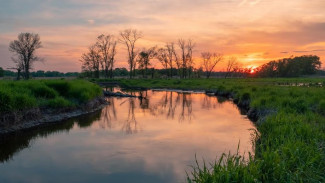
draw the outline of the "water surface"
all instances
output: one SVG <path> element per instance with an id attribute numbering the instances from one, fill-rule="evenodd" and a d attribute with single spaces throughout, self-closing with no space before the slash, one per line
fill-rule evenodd
<path id="1" fill-rule="evenodd" d="M 185 182 L 186 172 L 190 170 L 190 165 L 194 165 L 196 155 L 200 161 L 203 157 L 207 161 L 212 161 L 224 152 L 236 152 L 240 140 L 240 153 L 252 151 L 251 138 L 251 130 L 256 127 L 248 120 L 232 102 L 224 99 L 206 95 L 202 93 L 187 93 L 167 91 L 143 91 L 141 92 L 132 92 L 132 94 L 145 96 L 145 99 L 129 98 L 108 98 L 110 105 L 95 113 L 66 121 L 59 124 L 41 128 L 16 136 L 12 136 L 0 144 L 0 182 L 115 182 Z"/>

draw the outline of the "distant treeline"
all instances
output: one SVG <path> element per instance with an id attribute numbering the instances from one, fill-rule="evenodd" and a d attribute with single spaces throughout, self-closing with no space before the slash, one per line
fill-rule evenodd
<path id="1" fill-rule="evenodd" d="M 256 77 L 295 77 L 311 75 L 325 75 L 325 71 L 320 70 L 321 66 L 320 57 L 313 55 L 306 55 L 304 56 L 285 58 L 275 61 L 271 61 L 267 63 L 262 65 L 254 70 L 254 72 L 248 68 L 243 68 L 235 67 L 228 71 L 211 72 L 209 76 L 218 78 L 229 77 L 239 78 Z M 176 68 L 161 69 L 157 69 L 153 68 L 141 69 L 135 69 L 132 71 L 134 77 L 141 78 L 179 78 L 184 71 L 183 68 L 178 69 Z M 82 78 L 86 77 L 90 78 L 103 77 L 107 74 L 105 70 L 99 70 L 97 73 L 93 71 L 74 72 L 70 72 L 64 73 L 56 71 L 44 71 L 40 70 L 35 72 L 31 72 L 30 75 L 33 77 L 78 77 Z M 198 68 L 189 67 L 185 71 L 190 78 L 203 78 L 207 75 L 207 71 L 205 71 L 202 67 Z M 128 77 L 131 73 L 125 68 L 116 68 L 112 70 L 112 77 Z M 17 72 L 7 70 L 3 70 L 0 66 L 0 77 L 6 76 L 9 77 L 17 77 Z"/>
<path id="2" fill-rule="evenodd" d="M 182 73 L 184 69 L 171 68 L 173 69 L 162 69 L 148 68 L 147 70 L 143 69 L 136 69 L 131 72 L 133 72 L 133 76 L 137 78 L 180 78 L 180 73 Z M 235 70 L 230 73 L 225 71 L 223 72 L 211 72 L 211 77 L 223 78 L 228 75 L 228 77 L 242 78 L 249 77 L 250 73 L 249 72 L 247 72 L 251 70 L 240 69 L 236 70 Z M 205 78 L 206 76 L 206 72 L 201 68 L 197 69 L 193 68 L 189 68 L 185 70 L 191 78 Z M 129 76 L 130 72 L 125 68 L 117 68 L 113 70 L 113 77 L 123 77 L 125 78 Z M 96 78 L 96 73 L 88 71 L 89 72 L 84 72 L 80 74 L 80 77 Z M 100 69 L 99 74 L 100 78 L 105 78 L 105 71 L 101 70 Z"/>
<path id="3" fill-rule="evenodd" d="M 261 77 L 296 77 L 306 75 L 312 75 L 318 73 L 320 73 L 325 74 L 320 71 L 321 65 L 320 59 L 318 56 L 312 55 L 304 55 L 304 56 L 285 58 L 275 61 L 267 62 L 269 63 L 264 64 L 257 68 L 255 74 L 252 76 Z"/>
<path id="4" fill-rule="evenodd" d="M 80 73 L 76 72 L 69 72 L 65 73 L 56 71 L 46 71 L 38 70 L 40 71 L 30 72 L 30 75 L 33 77 L 78 77 Z M 12 71 L 8 70 L 3 70 L 0 66 L 0 77 L 17 77 L 17 72 Z"/>

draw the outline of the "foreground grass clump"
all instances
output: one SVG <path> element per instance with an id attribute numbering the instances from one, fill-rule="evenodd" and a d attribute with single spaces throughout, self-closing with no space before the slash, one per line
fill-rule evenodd
<path id="1" fill-rule="evenodd" d="M 223 155 L 217 159 L 215 163 L 201 166 L 199 162 L 188 175 L 188 182 L 287 182 L 325 182 L 325 87 L 321 87 L 325 83 L 325 79 L 317 78 L 291 78 L 289 79 L 197 79 L 180 80 L 176 79 L 164 80 L 118 80 L 122 85 L 132 87 L 163 88 L 198 89 L 210 90 L 229 97 L 240 103 L 248 103 L 251 111 L 255 111 L 258 117 L 257 126 L 259 133 L 256 133 L 254 142 L 255 146 L 255 155 L 250 157 L 248 161 L 238 154 L 233 154 Z"/>
<path id="2" fill-rule="evenodd" d="M 102 96 L 102 92 L 100 87 L 92 83 L 86 81 L 80 80 L 68 80 L 70 81 L 62 80 L 31 80 L 27 81 L 0 81 L 0 113 L 7 112 L 12 112 L 27 109 L 38 107 L 42 108 L 45 107 L 50 108 L 73 107 L 86 102 L 98 96 Z"/>

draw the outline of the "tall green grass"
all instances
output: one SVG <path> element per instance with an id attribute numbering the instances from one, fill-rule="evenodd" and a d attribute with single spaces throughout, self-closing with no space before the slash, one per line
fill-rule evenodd
<path id="1" fill-rule="evenodd" d="M 82 80 L 31 80 L 29 81 L 0 81 L 0 113 L 17 111 L 36 107 L 44 108 L 43 107 L 51 108 L 72 107 L 84 103 L 98 96 L 102 96 L 102 91 L 100 87 L 92 83 Z"/>
<path id="2" fill-rule="evenodd" d="M 233 97 L 235 101 L 249 101 L 250 108 L 258 111 L 261 116 L 257 122 L 257 128 L 259 132 L 255 136 L 255 155 L 250 157 L 248 162 L 240 154 L 225 154 L 220 157 L 213 163 L 205 163 L 201 167 L 199 162 L 193 166 L 193 170 L 188 175 L 188 182 L 202 182 L 206 183 L 219 182 L 325 182 L 325 87 L 320 87 L 317 83 L 325 83 L 325 79 L 301 78 L 279 79 L 198 79 L 179 80 L 175 79 L 165 80 L 117 80 L 124 86 L 156 88 L 169 88 L 200 89 L 213 90 L 219 93 L 229 93 Z M 294 83 L 304 83 L 304 86 L 290 86 Z"/>

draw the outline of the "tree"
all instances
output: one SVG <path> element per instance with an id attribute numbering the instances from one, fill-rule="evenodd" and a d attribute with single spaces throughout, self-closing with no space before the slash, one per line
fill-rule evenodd
<path id="1" fill-rule="evenodd" d="M 193 62 L 192 56 L 195 45 L 190 38 L 187 42 L 183 39 L 179 39 L 178 41 L 178 45 L 181 51 L 180 56 L 180 61 L 179 58 L 175 53 L 176 58 L 176 62 L 179 68 L 182 69 L 181 76 L 182 78 L 186 78 L 187 74 L 187 70 L 188 72 L 189 70 L 188 75 L 190 76 L 190 71 L 189 71 L 192 68 Z"/>
<path id="2" fill-rule="evenodd" d="M 116 49 L 117 41 L 113 41 L 112 44 L 112 48 L 110 54 L 110 62 L 109 60 L 110 67 L 109 65 L 110 69 L 110 78 L 113 78 L 113 69 L 115 62 Z"/>
<path id="3" fill-rule="evenodd" d="M 203 52 L 202 51 L 201 56 L 203 60 L 203 64 L 205 71 L 207 80 L 209 78 L 214 68 L 217 64 L 218 63 L 221 61 L 222 61 L 223 57 L 221 54 L 215 53 L 205 52 Z"/>
<path id="4" fill-rule="evenodd" d="M 103 34 L 99 36 L 98 35 L 96 45 L 98 48 L 99 54 L 100 54 L 102 59 L 100 63 L 101 65 L 102 70 L 104 70 L 105 74 L 104 74 L 107 79 L 108 75 L 108 71 L 110 67 L 110 50 L 112 42 L 112 35 L 105 35 Z"/>
<path id="5" fill-rule="evenodd" d="M 156 47 L 153 47 L 148 49 L 144 49 L 138 54 L 138 58 L 137 61 L 139 65 L 138 69 L 142 69 L 143 72 L 142 73 L 144 78 L 146 76 L 149 64 L 150 65 L 151 65 L 150 60 L 154 58 L 157 54 L 156 53 Z"/>
<path id="6" fill-rule="evenodd" d="M 4 71 L 2 67 L 0 67 L 0 77 L 3 77 L 4 75 Z"/>
<path id="7" fill-rule="evenodd" d="M 88 48 L 88 52 L 83 54 L 80 61 L 82 62 L 82 70 L 86 72 L 93 72 L 95 78 L 99 78 L 100 64 L 100 63 L 102 59 L 100 53 L 97 46 L 95 45 L 93 45 Z"/>
<path id="8" fill-rule="evenodd" d="M 120 42 L 126 45 L 128 53 L 128 62 L 130 70 L 130 78 L 132 78 L 132 73 L 136 72 L 135 71 L 136 65 L 136 59 L 135 59 L 137 54 L 135 50 L 135 45 L 136 41 L 140 39 L 142 37 L 142 33 L 138 31 L 135 29 L 127 29 L 125 30 L 120 32 L 120 36 L 121 38 L 119 40 Z"/>
<path id="9" fill-rule="evenodd" d="M 190 38 L 187 43 L 187 53 L 186 55 L 187 63 L 186 67 L 188 72 L 188 77 L 191 77 L 191 75 L 193 67 L 193 50 L 195 46 L 195 42 L 194 44 L 193 42 Z"/>
<path id="10" fill-rule="evenodd" d="M 16 58 L 12 58 L 14 63 L 16 63 L 17 67 L 18 68 L 22 69 L 24 73 L 23 75 L 25 79 L 29 79 L 30 68 L 31 69 L 34 62 L 42 60 L 37 56 L 36 55 L 36 50 L 42 47 L 41 40 L 40 42 L 40 37 L 38 34 L 28 33 L 20 33 L 18 36 L 18 40 L 15 40 L 9 43 L 9 50 L 15 54 Z"/>
<path id="11" fill-rule="evenodd" d="M 320 59 L 318 56 L 314 55 L 302 55 L 304 56 L 296 57 L 285 58 L 275 61 L 271 61 L 265 64 L 264 64 L 256 69 L 256 76 L 263 77 L 295 77 L 303 75 L 308 75 L 315 74 L 318 69 L 320 69 L 321 65 Z"/>
<path id="12" fill-rule="evenodd" d="M 184 78 L 186 77 L 186 73 L 187 63 L 186 55 L 185 50 L 186 52 L 185 47 L 185 40 L 181 39 L 178 40 L 178 45 L 181 50 L 181 63 L 180 63 L 182 71 L 181 73 L 181 77 Z"/>
<path id="13" fill-rule="evenodd" d="M 163 48 L 159 48 L 161 49 L 158 49 L 157 53 L 157 57 L 158 61 L 162 64 L 163 68 L 167 70 L 169 63 L 168 53 L 167 49 Z M 171 77 L 171 74 L 170 75 Z"/>
<path id="14" fill-rule="evenodd" d="M 165 47 L 166 47 L 167 52 L 168 64 L 170 68 L 170 76 L 172 79 L 173 75 L 173 68 L 174 56 L 176 60 L 176 58 L 175 54 L 176 54 L 174 46 L 174 44 L 172 41 L 171 43 L 167 43 Z"/>
<path id="15" fill-rule="evenodd" d="M 237 59 L 236 57 L 229 57 L 227 64 L 226 72 L 225 77 L 226 79 L 233 71 L 233 70 L 237 65 L 238 64 Z"/>

